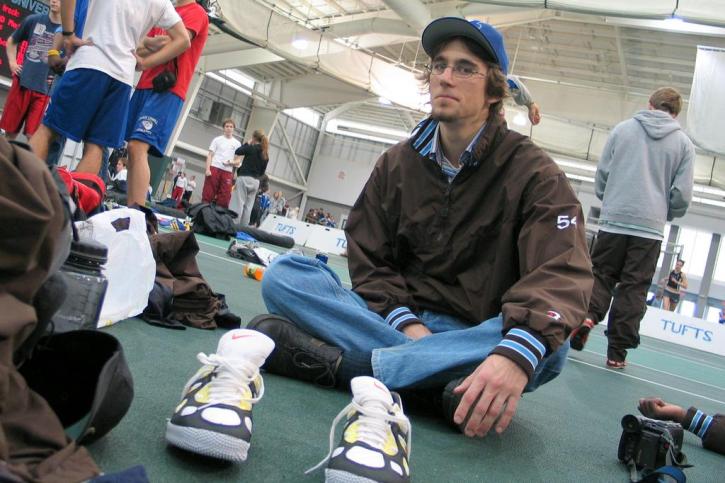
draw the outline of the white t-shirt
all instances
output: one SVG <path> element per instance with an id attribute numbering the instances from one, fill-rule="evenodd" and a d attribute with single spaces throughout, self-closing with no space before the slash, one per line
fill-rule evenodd
<path id="1" fill-rule="evenodd" d="M 116 181 L 127 181 L 127 169 L 125 168 L 120 171 L 118 171 L 113 179 Z"/>
<path id="2" fill-rule="evenodd" d="M 196 181 L 194 180 L 189 180 L 186 186 L 185 190 L 188 191 L 194 191 L 196 187 Z"/>
<path id="3" fill-rule="evenodd" d="M 234 138 L 227 138 L 222 135 L 213 139 L 208 150 L 214 153 L 212 159 L 211 166 L 225 171 L 232 172 L 234 167 L 230 165 L 223 164 L 224 161 L 232 161 L 235 156 L 235 151 L 241 146 L 241 142 Z"/>
<path id="4" fill-rule="evenodd" d="M 125 84 L 133 85 L 136 60 L 133 53 L 144 37 L 155 25 L 168 30 L 182 20 L 169 0 L 90 0 L 88 8 L 83 38 L 92 40 L 94 44 L 78 48 L 69 61 L 66 71 L 82 68 L 86 68 L 100 71 Z"/>
<path id="5" fill-rule="evenodd" d="M 176 185 L 176 187 L 185 189 L 186 187 L 187 182 L 186 178 L 180 176 L 177 180 Z"/>

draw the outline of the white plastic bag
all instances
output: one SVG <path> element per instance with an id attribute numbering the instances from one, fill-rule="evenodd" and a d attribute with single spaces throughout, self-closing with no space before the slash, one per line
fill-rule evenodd
<path id="1" fill-rule="evenodd" d="M 147 305 L 149 294 L 153 288 L 156 272 L 156 265 L 146 231 L 145 215 L 140 210 L 121 208 L 104 212 L 94 216 L 83 222 L 76 223 L 81 238 L 89 238 L 108 246 L 108 261 L 103 272 L 108 281 L 108 286 L 97 327 L 103 327 L 140 314 Z"/>

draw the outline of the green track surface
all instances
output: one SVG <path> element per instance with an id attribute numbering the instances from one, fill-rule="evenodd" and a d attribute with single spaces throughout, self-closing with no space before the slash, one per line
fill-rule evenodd
<path id="1" fill-rule="evenodd" d="M 717 356 L 646 338 L 639 349 L 631 351 L 626 371 L 616 372 L 604 368 L 606 340 L 598 326 L 584 352 L 571 352 L 566 369 L 558 379 L 523 397 L 513 423 L 503 436 L 491 435 L 484 439 L 468 439 L 437 419 L 410 414 L 413 427 L 411 466 L 414 482 L 522 481 L 628 482 L 628 472 L 616 459 L 622 415 L 636 412 L 637 399 L 644 396 L 658 396 L 686 407 L 694 405 L 709 413 L 725 412 L 725 359 Z M 128 415 L 112 433 L 88 448 L 107 473 L 143 463 L 152 482 L 275 481 L 324 481 L 323 471 L 304 476 L 304 471 L 318 462 L 327 452 L 330 422 L 351 398 L 345 391 L 322 389 L 292 380 L 265 374 L 266 394 L 254 410 L 254 435 L 247 463 L 230 464 L 203 458 L 166 446 L 164 438 L 165 425 L 180 397 L 182 387 L 199 366 L 195 356 L 198 352 L 213 353 L 222 331 L 185 330 L 177 331 L 150 326 L 138 319 L 129 319 L 105 330 L 121 339 L 134 377 L 136 396 Z M 241 262 L 224 255 L 228 243 L 199 236 L 201 250 L 198 259 L 202 272 L 215 290 L 226 294 L 231 310 L 241 316 L 244 323 L 265 310 L 258 282 L 241 276 Z M 689 482 L 725 482 L 725 457 L 703 450 L 697 437 L 687 433 L 684 450 L 694 467 L 686 471 Z M 349 288 L 346 259 L 330 255 L 329 263 Z"/>

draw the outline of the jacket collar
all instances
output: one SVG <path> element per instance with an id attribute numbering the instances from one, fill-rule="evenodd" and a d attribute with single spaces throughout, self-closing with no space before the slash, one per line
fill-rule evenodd
<path id="1" fill-rule="evenodd" d="M 434 150 L 438 128 L 438 121 L 428 117 L 420 122 L 413 131 L 409 140 L 410 146 L 419 154 L 424 157 L 428 157 Z M 475 162 L 472 164 L 478 164 L 484 158 L 499 134 L 506 130 L 506 125 L 503 116 L 495 115 L 497 116 L 490 116 L 487 122 L 486 127 L 478 137 L 478 140 L 472 150 L 472 157 Z"/>

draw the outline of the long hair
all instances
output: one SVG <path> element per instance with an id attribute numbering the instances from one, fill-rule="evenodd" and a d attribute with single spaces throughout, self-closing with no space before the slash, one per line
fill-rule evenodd
<path id="1" fill-rule="evenodd" d="M 269 148 L 269 138 L 265 135 L 263 130 L 259 129 L 254 131 L 252 136 L 253 140 L 257 142 L 261 145 L 262 153 L 262 158 L 267 161 L 269 158 L 268 152 Z"/>

